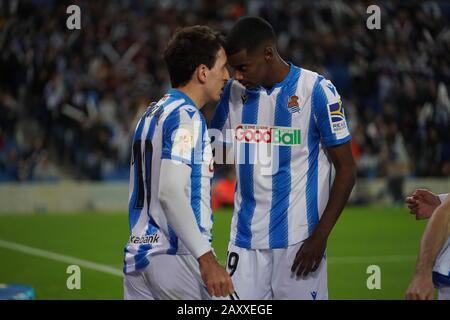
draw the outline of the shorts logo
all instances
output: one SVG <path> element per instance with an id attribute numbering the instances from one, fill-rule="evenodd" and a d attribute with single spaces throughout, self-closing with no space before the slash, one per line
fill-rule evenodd
<path id="1" fill-rule="evenodd" d="M 154 233 L 156 234 L 141 236 L 142 237 L 136 236 L 130 236 L 129 243 L 136 244 L 156 244 L 159 242 L 159 238 L 158 234 Z"/>
<path id="2" fill-rule="evenodd" d="M 268 144 L 289 146 L 301 144 L 301 130 L 292 128 L 284 127 L 277 127 L 265 126 L 251 125 L 241 124 L 236 127 L 235 133 L 235 137 L 238 142 L 251 143 L 264 143 Z"/>
<path id="3" fill-rule="evenodd" d="M 288 105 L 288 111 L 291 113 L 300 112 L 301 110 L 300 105 L 299 107 L 298 97 L 296 96 L 292 96 L 289 98 Z"/>
<path id="4" fill-rule="evenodd" d="M 330 122 L 331 130 L 334 134 L 342 134 L 347 132 L 347 123 L 346 123 L 344 110 L 341 101 L 333 103 L 327 105 L 328 109 L 328 113 Z"/>

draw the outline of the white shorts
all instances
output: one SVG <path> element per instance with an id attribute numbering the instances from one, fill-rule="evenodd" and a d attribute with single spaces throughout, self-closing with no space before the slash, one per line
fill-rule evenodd
<path id="1" fill-rule="evenodd" d="M 160 254 L 151 257 L 149 265 L 145 268 L 125 275 L 124 282 L 124 300 L 208 300 L 212 297 L 208 294 L 207 289 L 202 280 L 197 260 L 191 255 L 177 255 Z"/>
<path id="2" fill-rule="evenodd" d="M 442 287 L 438 289 L 438 300 L 450 300 L 450 287 L 448 286 L 444 287 Z"/>
<path id="3" fill-rule="evenodd" d="M 241 300 L 268 300 L 272 299 L 279 300 L 283 299 L 300 300 L 328 300 L 327 277 L 327 269 L 326 260 L 324 257 L 319 267 L 314 273 L 310 273 L 307 277 L 298 277 L 290 271 L 297 252 L 303 242 L 299 243 L 286 248 L 276 249 L 248 249 L 237 247 L 230 243 L 228 247 L 227 270 L 230 274 L 237 294 Z"/>

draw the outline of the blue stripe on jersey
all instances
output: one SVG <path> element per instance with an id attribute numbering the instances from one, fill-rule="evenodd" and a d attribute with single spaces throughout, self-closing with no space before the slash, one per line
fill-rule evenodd
<path id="1" fill-rule="evenodd" d="M 139 246 L 138 250 L 134 257 L 135 263 L 135 270 L 140 270 L 138 269 L 144 268 L 149 264 L 149 260 L 147 259 L 147 255 L 148 251 L 152 248 L 151 244 L 144 244 Z M 146 236 L 150 235 L 152 230 L 155 232 L 157 230 L 149 226 L 146 232 Z"/>
<path id="2" fill-rule="evenodd" d="M 279 156 L 279 165 L 278 172 L 272 176 L 272 201 L 270 213 L 269 236 L 269 244 L 270 248 L 282 248 L 288 246 L 288 215 L 289 201 L 291 190 L 291 146 L 273 146 L 273 152 L 274 156 Z M 292 123 L 292 114 L 288 110 L 287 106 L 289 97 L 293 96 L 296 90 L 300 73 L 300 69 L 293 66 L 290 67 L 294 69 L 290 76 L 291 81 L 283 87 L 277 97 L 275 109 L 275 116 L 274 125 L 277 126 L 291 127 Z"/>
<path id="3" fill-rule="evenodd" d="M 168 254 L 175 255 L 178 249 L 178 238 L 175 232 L 171 227 L 172 226 L 168 225 L 169 238 L 170 248 L 165 252 Z"/>
<path id="4" fill-rule="evenodd" d="M 137 159 L 133 159 L 134 161 L 133 165 L 134 169 L 134 184 L 131 199 L 130 199 L 128 208 L 129 214 L 129 227 L 131 232 L 140 216 L 141 210 L 140 208 L 135 208 L 136 199 L 138 192 L 138 183 L 139 179 L 138 175 L 139 175 L 138 165 Z M 133 139 L 133 146 L 135 141 L 140 140 L 145 122 L 146 117 L 144 115 L 140 120 L 139 124 L 135 132 Z M 134 153 L 132 149 L 132 155 L 134 158 Z"/>
<path id="5" fill-rule="evenodd" d="M 149 148 L 151 149 L 149 151 L 146 147 L 145 152 L 145 183 L 147 194 L 146 200 L 147 202 L 147 213 L 150 214 L 151 187 L 151 174 L 152 164 L 153 148 Z M 158 119 L 154 116 L 151 120 L 147 134 L 146 139 L 146 144 L 148 140 L 148 143 L 152 144 L 152 142 L 156 127 Z"/>
<path id="6" fill-rule="evenodd" d="M 251 223 L 256 205 L 254 194 L 253 176 L 254 172 L 253 161 L 246 161 L 254 159 L 247 159 L 247 155 L 254 154 L 254 144 L 244 143 L 244 149 L 245 163 L 239 165 L 238 169 L 240 177 L 239 181 L 242 200 L 240 209 L 238 213 L 237 231 L 236 240 L 236 245 L 245 248 L 250 248 L 252 236 L 251 229 Z M 257 121 L 260 95 L 259 91 L 247 90 L 248 99 L 242 109 L 242 124 L 256 124 Z"/>
<path id="7" fill-rule="evenodd" d="M 180 122 L 180 109 L 184 104 L 176 108 L 168 115 L 164 121 L 162 129 L 163 134 L 162 149 L 162 158 L 172 159 L 172 152 L 173 142 L 172 135 L 179 126 Z"/>
<path id="8" fill-rule="evenodd" d="M 312 111 L 315 115 L 317 119 L 316 123 L 319 127 L 322 143 L 327 147 L 343 144 L 351 140 L 351 134 L 341 139 L 336 139 L 336 135 L 332 131 L 330 126 L 330 122 L 328 112 L 328 99 L 324 90 L 320 84 L 320 82 L 325 78 L 319 75 L 313 87 L 312 98 Z"/>
<path id="9" fill-rule="evenodd" d="M 432 279 L 434 284 L 437 288 L 450 286 L 450 273 L 448 276 L 441 274 L 437 272 L 432 272 Z"/>
<path id="10" fill-rule="evenodd" d="M 311 235 L 315 228 L 319 220 L 318 203 L 318 160 L 319 148 L 320 134 L 318 126 L 325 125 L 329 127 L 328 121 L 315 121 L 315 116 L 319 110 L 324 108 L 318 108 L 318 104 L 323 102 L 324 93 L 319 83 L 323 78 L 319 76 L 314 86 L 311 104 L 311 111 L 308 135 L 308 148 L 309 152 L 308 159 L 308 165 L 306 187 L 306 203 L 308 227 L 309 235 Z"/>
<path id="11" fill-rule="evenodd" d="M 201 208 L 201 165 L 197 164 L 193 164 L 195 165 L 192 165 L 191 180 L 191 206 L 195 216 L 196 221 L 198 226 L 200 226 Z"/>
<path id="12" fill-rule="evenodd" d="M 233 81 L 232 79 L 227 82 L 227 83 L 224 88 L 224 90 L 220 100 L 219 104 L 218 104 L 213 117 L 211 121 L 210 127 L 214 129 L 222 130 L 226 121 L 228 117 L 229 111 L 229 101 L 230 97 L 231 87 Z"/>
<path id="13" fill-rule="evenodd" d="M 205 146 L 205 142 L 202 135 L 206 132 L 206 125 L 202 114 L 199 114 L 201 123 L 201 130 L 195 147 L 192 151 L 192 158 L 195 164 L 192 164 L 191 181 L 191 205 L 198 225 L 201 232 L 205 231 L 201 226 L 201 188 L 202 190 L 201 181 L 201 174 L 202 166 L 201 162 L 203 159 L 203 154 Z"/>
<path id="14" fill-rule="evenodd" d="M 316 124 L 319 128 L 322 138 L 328 138 L 335 139 L 335 134 L 331 130 L 328 113 L 327 107 L 328 101 L 326 94 L 320 84 L 320 82 L 325 78 L 321 76 L 318 76 L 314 85 L 312 95 L 311 105 L 312 111 L 315 115 L 317 119 Z"/>
<path id="15" fill-rule="evenodd" d="M 147 214 L 150 220 L 147 226 L 146 236 L 156 233 L 159 230 L 153 222 L 155 221 L 151 218 L 150 206 L 151 196 L 151 179 L 152 157 L 152 153 L 145 151 L 145 182 L 147 195 L 146 199 L 147 203 Z M 144 268 L 149 264 L 149 260 L 147 258 L 147 252 L 152 249 L 152 244 L 143 244 L 139 246 L 137 254 L 134 257 L 136 270 Z M 152 117 L 149 128 L 147 133 L 146 140 L 151 144 L 155 131 L 156 125 L 158 120 L 156 117 Z"/>
<path id="16" fill-rule="evenodd" d="M 124 248 L 124 262 L 123 260 L 124 264 L 123 271 L 125 275 L 127 272 L 127 267 L 126 258 L 126 254 L 129 252 L 127 248 L 127 244 Z"/>

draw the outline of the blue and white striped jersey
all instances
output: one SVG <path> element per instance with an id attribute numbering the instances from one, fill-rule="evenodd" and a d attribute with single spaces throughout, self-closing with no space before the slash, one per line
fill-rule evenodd
<path id="1" fill-rule="evenodd" d="M 434 283 L 438 286 L 450 286 L 450 237 L 448 237 L 444 245 L 438 255 L 435 262 L 433 269 L 433 279 Z"/>
<path id="2" fill-rule="evenodd" d="M 230 240 L 237 247 L 258 249 L 283 248 L 301 241 L 308 237 L 314 229 L 326 206 L 334 176 L 333 167 L 324 148 L 346 143 L 351 139 L 340 97 L 332 83 L 316 73 L 291 65 L 289 73 L 285 79 L 269 90 L 263 88 L 247 89 L 235 80 L 230 80 L 225 89 L 210 126 L 221 131 L 222 140 L 215 135 L 219 132 L 210 132 L 211 139 L 215 138 L 215 142 L 224 142 L 233 147 L 237 180 Z"/>
<path id="3" fill-rule="evenodd" d="M 208 134 L 203 116 L 190 98 L 179 90 L 172 89 L 154 106 L 149 107 L 138 123 L 134 134 L 130 172 L 129 197 L 129 218 L 130 238 L 125 248 L 124 272 L 128 273 L 142 268 L 148 265 L 150 257 L 157 254 L 189 254 L 187 249 L 171 228 L 161 207 L 158 197 L 160 179 L 164 179 L 160 174 L 161 159 L 169 159 L 189 165 L 192 169 L 191 176 L 191 183 L 187 191 L 197 224 L 204 237 L 211 241 L 212 214 L 211 209 L 211 196 L 210 192 L 213 169 L 212 151 Z"/>
<path id="4" fill-rule="evenodd" d="M 433 281 L 437 287 L 444 286 L 450 286 L 450 237 L 448 237 L 444 245 L 438 255 L 436 259 L 435 263 L 433 267 Z M 442 204 L 450 195 L 450 194 L 440 194 L 439 197 Z"/>

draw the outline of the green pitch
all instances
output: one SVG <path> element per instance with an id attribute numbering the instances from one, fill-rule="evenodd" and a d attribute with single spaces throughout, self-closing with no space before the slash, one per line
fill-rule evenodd
<path id="1" fill-rule="evenodd" d="M 33 285 L 38 299 L 122 299 L 122 276 L 95 270 L 81 266 L 81 289 L 67 290 L 66 282 L 70 274 L 65 273 L 70 263 L 64 260 L 75 258 L 113 268 L 119 272 L 122 268 L 123 248 L 128 236 L 128 221 L 125 213 L 78 213 L 72 214 L 0 215 L 0 283 L 14 283 Z M 345 210 L 337 224 L 328 243 L 328 271 L 329 293 L 331 299 L 402 299 L 412 274 L 421 235 L 425 226 L 425 222 L 418 222 L 403 208 L 352 207 Z M 231 210 L 225 209 L 215 213 L 214 238 L 213 245 L 223 265 L 225 261 L 231 216 Z M 369 275 L 366 268 L 371 265 L 378 265 L 381 270 L 381 289 L 368 290 L 366 284 Z M 14 243 L 27 246 L 24 252 L 15 248 Z M 40 249 L 38 255 L 29 247 Z M 47 256 L 49 252 L 60 254 Z"/>

